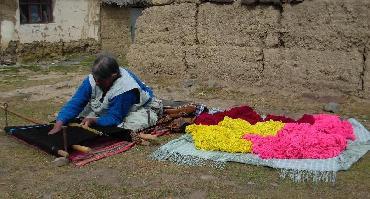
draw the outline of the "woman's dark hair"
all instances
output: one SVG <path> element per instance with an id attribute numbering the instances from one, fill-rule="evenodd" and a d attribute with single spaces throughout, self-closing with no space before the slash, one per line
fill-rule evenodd
<path id="1" fill-rule="evenodd" d="M 98 56 L 94 62 L 92 68 L 92 75 L 96 78 L 101 80 L 102 79 L 106 79 L 110 77 L 111 75 L 115 73 L 120 74 L 119 66 L 116 60 L 116 59 L 109 55 L 103 54 L 102 54 Z"/>

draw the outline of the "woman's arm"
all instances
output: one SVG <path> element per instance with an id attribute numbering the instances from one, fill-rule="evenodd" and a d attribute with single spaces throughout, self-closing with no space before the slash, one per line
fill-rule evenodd
<path id="1" fill-rule="evenodd" d="M 89 78 L 88 77 L 84 79 L 84 80 L 74 95 L 64 107 L 60 111 L 56 120 L 58 121 L 62 121 L 64 125 L 65 124 L 67 123 L 72 119 L 73 119 L 78 116 L 90 100 L 92 90 L 90 85 Z"/>

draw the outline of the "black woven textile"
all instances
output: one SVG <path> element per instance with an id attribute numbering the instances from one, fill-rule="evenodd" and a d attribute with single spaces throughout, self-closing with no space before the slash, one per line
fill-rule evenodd
<path id="1" fill-rule="evenodd" d="M 63 134 L 59 133 L 51 135 L 48 135 L 48 132 L 53 128 L 53 124 L 47 124 L 43 125 L 16 126 L 9 126 L 4 128 L 5 132 L 10 135 L 22 140 L 29 144 L 41 149 L 51 154 L 56 155 L 58 150 L 64 150 Z M 71 145 L 79 144 L 84 146 L 84 143 L 90 142 L 100 136 L 79 127 L 67 127 L 67 141 L 68 151 L 71 151 Z M 129 132 L 121 128 L 115 127 L 97 127 L 93 128 L 104 133 L 104 135 L 111 138 L 124 140 L 128 141 L 132 140 L 131 136 Z"/>

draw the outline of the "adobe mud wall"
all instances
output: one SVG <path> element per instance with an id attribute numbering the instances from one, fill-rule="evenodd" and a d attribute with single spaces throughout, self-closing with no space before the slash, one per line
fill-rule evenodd
<path id="1" fill-rule="evenodd" d="M 170 79 L 181 85 L 190 80 L 204 85 L 209 80 L 216 81 L 218 86 L 239 90 L 247 90 L 258 93 L 263 90 L 272 95 L 278 94 L 287 95 L 303 95 L 309 93 L 328 96 L 337 96 L 345 94 L 370 98 L 370 0 L 307 0 L 295 5 L 285 4 L 281 6 L 263 5 L 246 6 L 237 1 L 231 4 L 197 3 L 174 3 L 162 6 L 153 6 L 145 9 L 137 22 L 136 40 L 130 47 L 127 56 L 128 62 L 134 71 L 145 77 L 146 82 L 155 79 Z"/>
<path id="2" fill-rule="evenodd" d="M 130 8 L 122 8 L 115 6 L 111 5 L 103 4 L 101 8 L 101 39 L 102 49 L 113 53 L 119 58 L 123 57 L 127 54 L 130 44 L 131 46 L 130 22 Z"/>

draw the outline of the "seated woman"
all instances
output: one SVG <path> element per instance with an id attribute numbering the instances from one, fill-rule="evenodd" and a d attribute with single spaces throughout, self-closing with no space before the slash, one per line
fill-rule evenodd
<path id="1" fill-rule="evenodd" d="M 156 124 L 163 107 L 161 101 L 156 99 L 151 89 L 140 80 L 137 76 L 127 69 L 120 67 L 115 59 L 108 55 L 100 55 L 94 62 L 92 68 L 92 73 L 86 77 L 74 95 L 69 101 L 61 110 L 56 118 L 56 122 L 52 130 L 48 134 L 54 134 L 61 131 L 63 125 L 67 125 L 69 121 L 77 117 L 83 117 L 82 125 L 89 126 L 93 125 L 104 126 L 118 126 L 135 132 Z"/>

